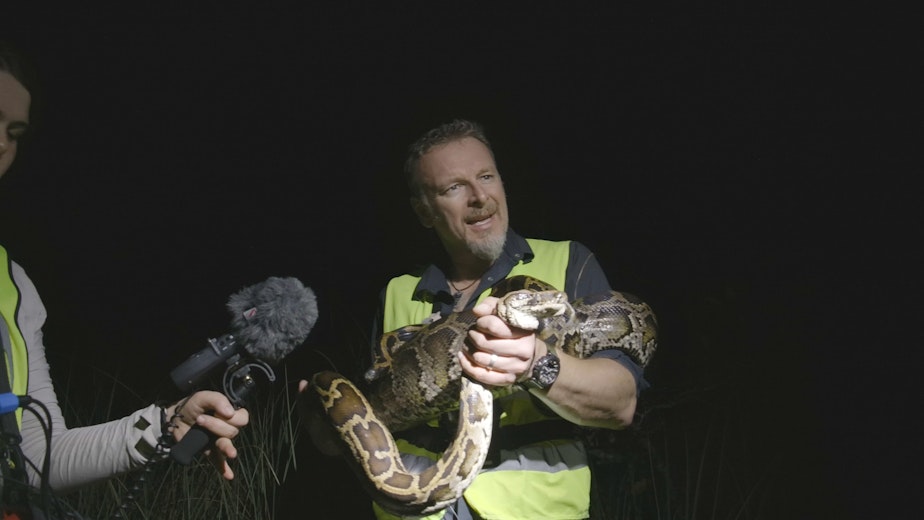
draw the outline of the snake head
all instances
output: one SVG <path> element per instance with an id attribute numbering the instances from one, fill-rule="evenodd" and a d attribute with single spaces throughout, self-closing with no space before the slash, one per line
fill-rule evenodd
<path id="1" fill-rule="evenodd" d="M 539 292 L 527 290 L 522 290 L 509 293 L 499 299 L 496 309 L 496 315 L 512 326 L 526 330 L 539 330 L 543 321 L 553 317 L 565 315 L 570 316 L 575 313 L 568 300 L 567 296 L 564 292 L 552 290 Z"/>

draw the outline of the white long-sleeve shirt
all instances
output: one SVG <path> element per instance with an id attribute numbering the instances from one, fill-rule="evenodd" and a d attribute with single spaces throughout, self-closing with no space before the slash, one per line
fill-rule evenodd
<path id="1" fill-rule="evenodd" d="M 144 464 L 147 459 L 143 453 L 150 453 L 161 435 L 162 421 L 160 408 L 153 404 L 120 419 L 91 426 L 67 429 L 51 379 L 45 352 L 42 329 L 48 314 L 33 283 L 18 264 L 11 262 L 13 280 L 20 290 L 21 298 L 17 321 L 27 346 L 29 361 L 28 395 L 46 406 L 51 416 L 52 432 L 49 484 L 56 492 L 61 493 L 132 470 Z M 38 419 L 29 411 L 22 413 L 21 444 L 24 455 L 38 468 L 42 468 L 46 447 L 45 433 Z M 27 464 L 31 484 L 37 486 L 41 477 Z"/>

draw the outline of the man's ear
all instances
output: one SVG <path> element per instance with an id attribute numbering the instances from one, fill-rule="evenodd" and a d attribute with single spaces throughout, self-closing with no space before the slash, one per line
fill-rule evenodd
<path id="1" fill-rule="evenodd" d="M 432 228 L 434 224 L 434 218 L 432 212 L 427 204 L 418 197 L 411 197 L 410 200 L 411 205 L 421 224 L 426 228 Z"/>

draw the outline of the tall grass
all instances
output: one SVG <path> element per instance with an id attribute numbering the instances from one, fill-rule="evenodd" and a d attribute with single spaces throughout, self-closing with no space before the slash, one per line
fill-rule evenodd
<path id="1" fill-rule="evenodd" d="M 779 429 L 767 427 L 768 422 L 754 417 L 766 414 L 760 400 L 743 388 L 733 384 L 722 384 L 708 389 L 662 392 L 650 402 L 640 404 L 641 414 L 630 428 L 621 431 L 591 430 L 585 433 L 593 466 L 594 492 L 593 519 L 605 520 L 744 520 L 809 518 L 803 499 L 813 493 L 796 489 L 800 471 L 808 471 L 799 458 L 802 454 L 779 435 Z"/>
<path id="2" fill-rule="evenodd" d="M 154 520 L 168 519 L 201 520 L 277 519 L 277 491 L 296 465 L 294 448 L 299 438 L 299 428 L 294 411 L 295 404 L 292 386 L 288 384 L 288 375 L 284 372 L 279 381 L 261 391 L 257 399 L 259 406 L 249 407 L 250 423 L 235 440 L 239 456 L 231 463 L 236 477 L 231 481 L 225 481 L 203 455 L 187 467 L 167 459 L 149 465 L 145 468 L 95 484 L 58 498 L 57 502 L 63 507 L 75 512 L 73 518 L 100 520 L 115 518 Z M 111 419 L 111 400 L 101 392 L 95 407 L 76 407 L 65 401 L 63 411 L 70 427 L 93 424 Z M 122 385 L 113 377 L 110 392 L 118 393 Z M 62 385 L 62 395 L 69 395 L 66 385 Z"/>

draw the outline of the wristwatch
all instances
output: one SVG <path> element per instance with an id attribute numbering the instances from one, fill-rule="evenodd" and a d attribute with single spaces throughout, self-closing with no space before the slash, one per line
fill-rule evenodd
<path id="1" fill-rule="evenodd" d="M 533 368 L 531 377 L 525 380 L 521 383 L 527 390 L 532 388 L 544 390 L 550 387 L 556 380 L 559 374 L 560 368 L 560 360 L 551 349 L 547 354 L 537 360 Z"/>

